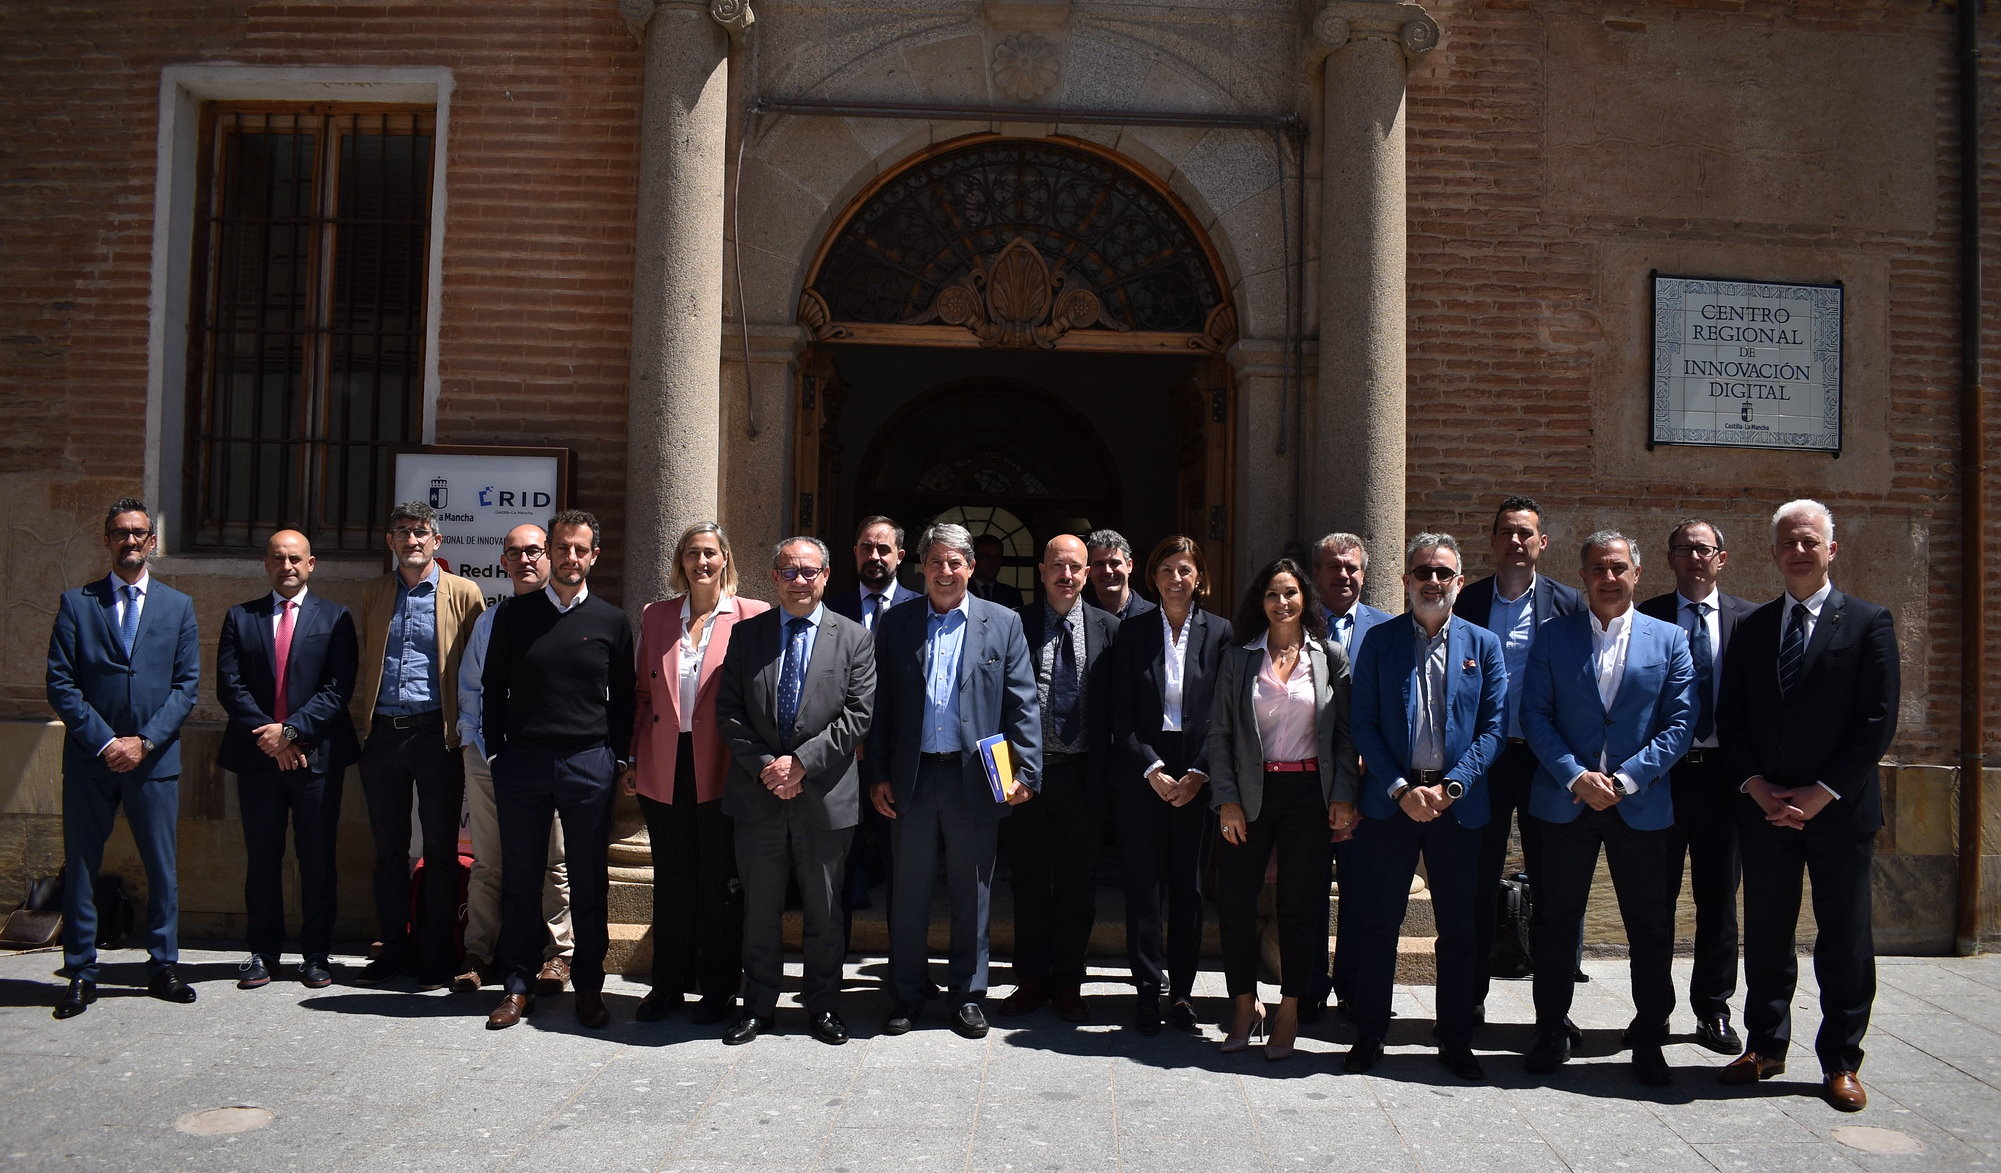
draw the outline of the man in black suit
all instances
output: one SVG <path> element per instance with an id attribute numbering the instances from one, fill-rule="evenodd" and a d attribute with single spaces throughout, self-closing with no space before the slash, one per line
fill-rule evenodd
<path id="1" fill-rule="evenodd" d="M 1454 615 L 1494 633 L 1502 643 L 1508 678 L 1505 747 L 1487 775 L 1491 819 L 1482 827 L 1475 899 L 1476 1001 L 1481 1018 L 1491 979 L 1499 886 L 1506 860 L 1512 823 L 1519 823 L 1526 871 L 1534 885 L 1537 857 L 1533 823 L 1527 811 L 1531 784 L 1538 764 L 1525 739 L 1520 717 L 1522 685 L 1537 627 L 1551 618 L 1583 610 L 1584 602 L 1580 591 L 1537 574 L 1536 566 L 1549 541 L 1540 504 L 1526 496 L 1510 496 L 1500 503 L 1490 530 L 1490 546 L 1496 573 L 1466 586 L 1455 605 Z"/>
<path id="2" fill-rule="evenodd" d="M 723 811 L 734 820 L 736 859 L 744 893 L 743 962 L 747 983 L 743 1013 L 722 1038 L 729 1045 L 745 1044 L 773 1028 L 783 972 L 781 928 L 788 876 L 796 877 L 803 905 L 804 1001 L 813 1037 L 832 1045 L 845 1044 L 849 1035 L 837 1007 L 846 947 L 840 900 L 847 851 L 861 813 L 857 751 L 871 723 L 876 672 L 873 642 L 867 630 L 822 606 L 829 568 L 828 550 L 818 539 L 800 535 L 778 544 L 771 575 L 780 605 L 738 625 L 722 667 L 715 717 L 733 758 L 723 794 Z"/>
<path id="3" fill-rule="evenodd" d="M 857 589 L 835 592 L 826 598 L 826 606 L 835 613 L 860 624 L 872 635 L 879 613 L 902 602 L 919 597 L 918 593 L 903 586 L 896 575 L 905 554 L 903 529 L 887 516 L 872 515 L 863 519 L 857 527 L 854 554 L 858 584 Z"/>
<path id="4" fill-rule="evenodd" d="M 1019 590 L 1012 586 L 997 580 L 1003 565 L 1004 545 L 1001 538 L 990 533 L 980 535 L 972 540 L 975 557 L 972 577 L 968 589 L 974 597 L 1014 610 L 1019 609 L 1025 601 Z"/>
<path id="5" fill-rule="evenodd" d="M 1104 777 L 1111 748 L 1109 698 L 1111 657 L 1118 626 L 1108 613 L 1083 602 L 1081 595 L 1089 570 L 1087 545 L 1075 536 L 1060 535 L 1046 544 L 1038 569 L 1043 599 L 1018 610 L 1035 676 L 1043 743 L 1042 785 L 1037 798 L 1009 817 L 1005 832 L 1015 906 L 1015 991 L 999 1006 L 1002 1016 L 1024 1016 L 1049 1001 L 1065 1021 L 1082 1022 L 1090 1017 L 1081 993 L 1087 949 L 1095 917 L 1095 868 L 1102 812 Z"/>
<path id="6" fill-rule="evenodd" d="M 1135 568 L 1132 550 L 1126 538 L 1116 530 L 1101 528 L 1090 532 L 1084 539 L 1088 550 L 1090 584 L 1084 599 L 1091 605 L 1107 612 L 1118 622 L 1152 611 L 1156 606 L 1134 589 L 1132 578 Z"/>
<path id="7" fill-rule="evenodd" d="M 1720 529 L 1708 519 L 1691 518 L 1675 523 L 1666 546 L 1678 590 L 1649 598 L 1639 606 L 1640 613 L 1680 626 L 1689 639 L 1696 675 L 1696 712 L 1692 747 L 1670 773 L 1674 820 L 1666 847 L 1670 924 L 1681 887 L 1684 856 L 1688 861 L 1695 914 L 1694 960 L 1688 993 L 1699 1042 L 1715 1052 L 1735 1055 L 1743 1045 L 1731 1022 L 1729 999 L 1735 993 L 1738 963 L 1737 895 L 1741 877 L 1734 798 L 1722 775 L 1714 707 L 1725 656 L 1739 622 L 1757 607 L 1752 601 L 1721 592 L 1716 584 L 1729 558 Z"/>
<path id="8" fill-rule="evenodd" d="M 1743 871 L 1746 1051 L 1719 1074 L 1724 1084 L 1749 1085 L 1784 1072 L 1791 1031 L 1790 1012 L 1796 981 L 1795 933 L 1803 870 L 1810 879 L 1817 930 L 1813 956 L 1823 1015 L 1815 1046 L 1829 1103 L 1844 1111 L 1864 1108 L 1867 1096 L 1857 1077 L 1875 989 L 1870 872 L 1874 837 L 1883 822 L 1879 762 L 1895 735 L 1900 682 L 1898 646 L 1889 611 L 1834 589 L 1828 571 L 1837 551 L 1832 514 L 1817 501 L 1796 500 L 1774 513 L 1772 555 L 1786 582 L 1785 594 L 1740 621 L 1724 671 L 1717 716 L 1727 784 L 1745 796 L 1737 801 Z"/>
<path id="9" fill-rule="evenodd" d="M 282 872 L 288 814 L 299 871 L 302 914 L 300 982 L 311 989 L 331 985 L 330 955 L 337 904 L 335 849 L 345 768 L 359 757 L 359 745 L 347 707 L 355 687 L 359 651 L 355 624 L 347 608 L 312 593 L 307 585 L 316 564 L 307 537 L 288 529 L 271 536 L 263 560 L 272 591 L 229 609 L 218 644 L 216 695 L 229 717 L 218 752 L 218 764 L 236 774 L 246 852 L 245 900 L 250 956 L 240 967 L 239 989 L 261 988 L 275 976 L 285 936 Z"/>

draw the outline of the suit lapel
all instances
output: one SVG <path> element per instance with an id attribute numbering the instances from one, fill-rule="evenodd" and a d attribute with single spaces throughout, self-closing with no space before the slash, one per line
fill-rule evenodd
<path id="1" fill-rule="evenodd" d="M 115 656 L 123 658 L 126 654 L 119 635 L 116 605 L 116 592 L 110 586 L 108 580 L 100 579 L 93 585 L 103 626 L 105 642 Z"/>
<path id="2" fill-rule="evenodd" d="M 726 650 L 728 630 L 735 622 L 739 613 L 734 610 L 725 613 L 719 607 L 709 620 L 708 641 L 704 649 L 699 673 L 697 694 L 698 698 L 709 689 Z M 737 606 L 736 601 L 732 600 L 732 607 Z"/>
<path id="3" fill-rule="evenodd" d="M 1822 654 L 1835 638 L 1845 610 L 1846 596 L 1837 590 L 1830 590 L 1805 651 L 1802 667 L 1802 674 L 1812 670 Z"/>

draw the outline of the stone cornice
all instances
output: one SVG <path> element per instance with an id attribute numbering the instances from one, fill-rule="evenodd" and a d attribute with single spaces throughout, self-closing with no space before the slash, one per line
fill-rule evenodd
<path id="1" fill-rule="evenodd" d="M 705 11 L 725 29 L 733 44 L 741 44 L 756 19 L 748 0 L 616 0 L 618 10 L 636 39 L 643 43 L 646 30 L 653 17 L 662 9 L 675 9 Z"/>
<path id="2" fill-rule="evenodd" d="M 1352 43 L 1371 40 L 1392 43 L 1401 47 L 1408 63 L 1437 47 L 1441 36 L 1439 24 L 1419 4 L 1371 2 L 1367 0 L 1332 0 L 1324 5 L 1313 20 L 1308 45 L 1308 66 L 1316 66 L 1329 55 Z"/>

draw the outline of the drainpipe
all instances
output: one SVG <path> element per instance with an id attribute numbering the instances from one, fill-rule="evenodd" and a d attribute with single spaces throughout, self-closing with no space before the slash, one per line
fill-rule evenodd
<path id="1" fill-rule="evenodd" d="M 1979 150 L 1979 0 L 1958 0 L 1958 62 L 1961 204 L 1960 237 L 1961 430 L 1960 491 L 1962 520 L 1960 545 L 1964 566 L 1984 564 L 1987 484 L 1981 359 L 1982 355 L 1981 177 Z M 1987 667 L 1985 590 L 1962 591 L 1958 897 L 1955 951 L 1963 957 L 1980 951 L 1983 825 L 1984 728 L 1987 712 L 1984 677 Z"/>

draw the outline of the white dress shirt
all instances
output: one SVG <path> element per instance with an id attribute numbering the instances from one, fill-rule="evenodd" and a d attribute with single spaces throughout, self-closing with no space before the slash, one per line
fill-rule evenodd
<path id="1" fill-rule="evenodd" d="M 1602 707 L 1609 711 L 1622 683 L 1629 649 L 1635 611 L 1630 605 L 1625 612 L 1613 618 L 1609 624 L 1601 624 L 1595 613 L 1588 611 L 1593 647 L 1593 673 Z M 1621 770 L 1613 775 L 1624 792 L 1628 794 L 1638 793 L 1638 783 Z M 1609 747 L 1602 749 L 1597 772 L 1610 772 Z M 1568 783 L 1572 789 L 1583 775 L 1582 771 Z"/>

